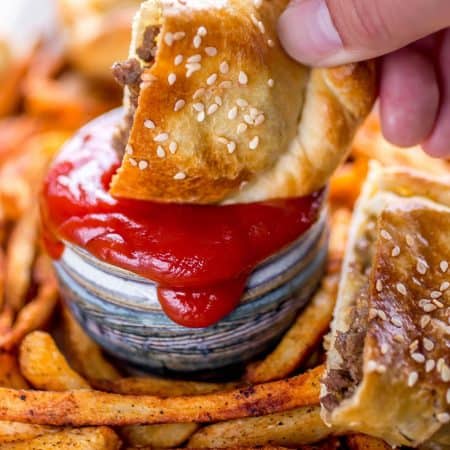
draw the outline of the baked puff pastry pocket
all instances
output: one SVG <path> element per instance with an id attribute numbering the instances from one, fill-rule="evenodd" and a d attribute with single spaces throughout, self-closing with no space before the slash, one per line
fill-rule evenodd
<path id="1" fill-rule="evenodd" d="M 308 194 L 324 185 L 333 171 L 344 158 L 357 127 L 371 109 L 375 96 L 375 72 L 373 63 L 368 62 L 327 69 L 311 69 L 296 62 L 285 53 L 277 39 L 276 28 L 279 16 L 288 4 L 287 0 L 149 0 L 144 2 L 135 20 L 133 42 L 129 61 L 118 66 L 118 77 L 128 90 L 126 102 L 127 116 L 121 133 L 122 149 L 126 148 L 122 165 L 112 182 L 111 191 L 115 196 L 149 200 L 191 203 L 248 202 Z"/>
<path id="2" fill-rule="evenodd" d="M 357 206 L 350 232 L 350 239 L 345 259 L 331 335 L 331 340 L 321 398 L 323 417 L 327 423 L 338 427 L 379 437 L 394 445 L 417 446 L 434 438 L 435 448 L 448 448 L 450 441 L 450 179 L 430 179 L 423 175 L 396 168 L 382 169 L 377 165 L 373 165 Z"/>

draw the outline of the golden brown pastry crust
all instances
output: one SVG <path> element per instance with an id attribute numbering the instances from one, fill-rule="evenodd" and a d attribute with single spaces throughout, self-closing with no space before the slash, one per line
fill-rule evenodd
<path id="1" fill-rule="evenodd" d="M 432 438 L 437 439 L 450 419 L 450 353 L 449 349 L 450 323 L 450 239 L 450 180 L 432 180 L 404 170 L 373 167 L 359 203 L 352 227 L 332 330 L 332 344 L 328 355 L 327 370 L 341 368 L 340 356 L 335 347 L 337 331 L 346 332 L 350 326 L 350 310 L 364 277 L 358 277 L 352 272 L 356 255 L 355 248 L 372 215 L 379 216 L 376 242 L 371 243 L 376 249 L 370 272 L 369 289 L 369 322 L 364 344 L 363 362 L 364 376 L 355 393 L 330 412 L 323 408 L 323 417 L 328 423 L 382 438 L 393 445 L 416 446 Z M 322 396 L 328 394 L 327 389 L 323 386 Z"/>
<path id="2" fill-rule="evenodd" d="M 253 0 L 203 0 L 180 2 L 173 0 L 151 0 L 144 3 L 135 26 L 133 49 L 139 48 L 146 26 L 162 26 L 155 64 L 143 74 L 145 79 L 129 143 L 129 152 L 111 186 L 111 193 L 117 196 L 162 201 L 203 203 L 224 202 L 246 202 L 307 194 L 322 186 L 344 157 L 357 126 L 370 110 L 375 96 L 375 74 L 372 62 L 329 69 L 310 69 L 295 62 L 282 49 L 276 37 L 277 19 L 287 4 L 287 0 L 264 0 L 258 9 Z M 165 142 L 155 142 L 157 135 L 169 135 Z M 147 119 L 155 124 L 155 129 L 147 129 L 144 124 Z"/>

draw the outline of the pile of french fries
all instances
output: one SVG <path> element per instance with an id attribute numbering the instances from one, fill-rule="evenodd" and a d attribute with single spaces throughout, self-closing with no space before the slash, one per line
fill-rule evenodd
<path id="1" fill-rule="evenodd" d="M 51 264 L 43 249 L 39 229 L 39 187 L 49 164 L 62 145 L 76 129 L 97 115 L 120 104 L 120 96 L 109 85 L 99 86 L 67 65 L 63 50 L 40 43 L 26 59 L 16 62 L 2 75 L 7 81 L 0 85 L 0 449 L 95 449 L 99 450 L 145 448 L 270 448 L 335 449 L 340 446 L 354 450 L 384 450 L 389 448 L 384 442 L 367 436 L 346 434 L 346 430 L 328 428 L 320 418 L 319 393 L 327 334 L 332 315 L 353 205 L 367 172 L 368 160 L 374 157 L 386 164 L 403 154 L 387 147 L 380 134 L 375 114 L 357 138 L 352 156 L 331 181 L 330 247 L 327 270 L 317 293 L 273 351 L 262 360 L 251 362 L 244 373 L 225 383 L 172 379 L 153 376 L 129 377 L 118 369 L 83 331 L 59 297 L 58 288 Z M 449 170 L 448 163 L 426 159 L 434 170 Z"/>

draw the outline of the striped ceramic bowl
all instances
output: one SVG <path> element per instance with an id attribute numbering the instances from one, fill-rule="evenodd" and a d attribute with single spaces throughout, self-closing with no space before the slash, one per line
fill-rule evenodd
<path id="1" fill-rule="evenodd" d="M 313 293 L 321 277 L 327 251 L 326 211 L 323 210 L 319 220 L 301 238 L 287 248 L 260 264 L 251 275 L 248 281 L 245 294 L 236 310 L 214 326 L 201 329 L 189 329 L 173 323 L 163 312 L 157 299 L 155 283 L 129 272 L 102 262 L 80 248 L 68 243 L 62 256 L 55 264 L 64 298 L 87 333 L 112 355 L 139 368 L 161 372 L 196 372 L 213 370 L 242 363 L 269 349 L 289 326 Z"/>

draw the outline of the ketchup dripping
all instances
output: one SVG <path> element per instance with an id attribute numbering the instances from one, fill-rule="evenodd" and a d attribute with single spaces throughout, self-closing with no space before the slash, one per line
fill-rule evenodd
<path id="1" fill-rule="evenodd" d="M 297 239 L 317 220 L 323 201 L 323 191 L 304 197 L 248 204 L 220 206 L 215 205 L 166 204 L 111 197 L 108 191 L 110 182 L 121 161 L 109 142 L 118 120 L 117 114 L 109 114 L 95 121 L 80 131 L 64 148 L 48 173 L 42 195 L 41 208 L 45 234 L 44 240 L 52 257 L 57 260 L 64 250 L 63 240 L 84 248 L 100 260 L 133 272 L 157 283 L 159 300 L 164 311 L 174 322 L 187 327 L 207 327 L 217 322 L 235 309 L 244 291 L 247 278 L 253 269 L 262 261 Z"/>

